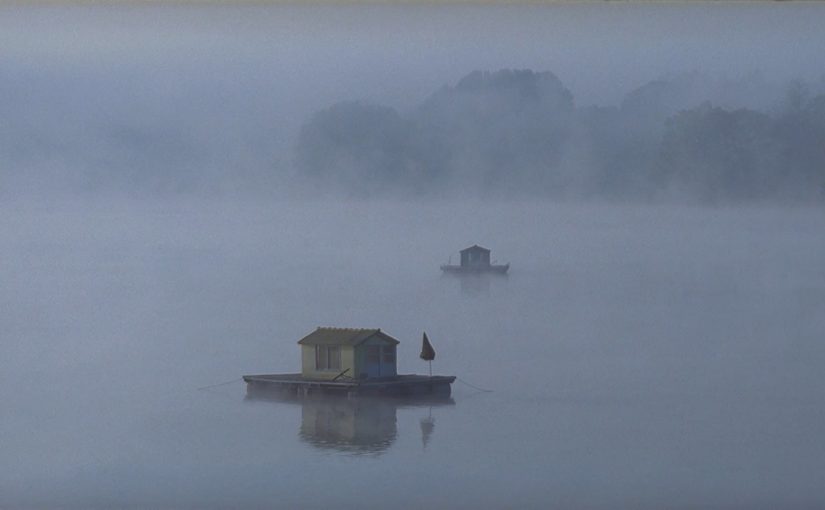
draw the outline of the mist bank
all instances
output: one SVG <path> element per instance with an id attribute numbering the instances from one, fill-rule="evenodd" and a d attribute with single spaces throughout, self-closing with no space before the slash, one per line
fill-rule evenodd
<path id="1" fill-rule="evenodd" d="M 553 73 L 528 70 L 473 71 L 454 85 L 442 87 L 410 112 L 401 113 L 389 107 L 365 102 L 341 102 L 316 113 L 301 131 L 296 150 L 296 170 L 315 184 L 362 196 L 390 193 L 426 195 L 533 196 L 561 199 L 598 198 L 640 201 L 672 201 L 706 203 L 784 201 L 808 203 L 825 203 L 825 94 L 816 94 L 801 80 L 772 88 L 758 72 L 737 80 L 716 80 L 697 72 L 662 77 L 629 92 L 618 106 L 576 106 L 574 94 Z"/>
<path id="2" fill-rule="evenodd" d="M 62 195 L 151 197 L 188 195 L 275 196 L 337 195 L 347 197 L 578 199 L 642 202 L 737 203 L 824 203 L 825 195 L 825 86 L 801 81 L 779 82 L 756 72 L 737 78 L 716 78 L 697 72 L 665 75 L 629 91 L 618 105 L 580 105 L 575 95 L 554 73 L 528 70 L 475 71 L 432 92 L 420 102 L 404 109 L 367 100 L 338 101 L 308 116 L 285 114 L 276 90 L 268 90 L 269 81 L 250 63 L 151 65 L 21 66 L 8 59 L 0 73 L 0 198 Z"/>
<path id="3" fill-rule="evenodd" d="M 252 188 L 271 188 L 278 169 L 283 136 L 275 93 L 265 94 L 259 90 L 267 84 L 248 63 L 188 62 L 169 58 L 160 63 L 129 60 L 117 63 L 83 63 L 23 62 L 12 59 L 0 60 L 0 196 L 106 195 L 125 194 L 138 197 L 189 194 L 210 194 L 248 191 Z"/>
<path id="4" fill-rule="evenodd" d="M 317 196 L 320 192 L 347 197 L 458 197 L 571 200 L 674 201 L 706 203 L 782 201 L 797 203 L 822 203 L 822 95 L 825 91 L 823 9 L 811 3 L 624 4 L 570 3 L 431 3 L 133 2 L 14 2 L 0 5 L 0 198 L 72 196 Z"/>

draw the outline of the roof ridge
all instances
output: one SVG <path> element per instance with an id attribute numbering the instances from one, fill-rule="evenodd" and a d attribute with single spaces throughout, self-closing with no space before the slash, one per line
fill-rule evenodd
<path id="1" fill-rule="evenodd" d="M 334 344 L 357 345 L 367 339 L 376 335 L 380 335 L 398 343 L 398 341 L 385 333 L 379 328 L 373 328 L 369 329 L 363 328 L 345 328 L 323 327 L 318 326 L 314 331 L 301 339 L 298 343 L 306 345 L 319 344 Z"/>
<path id="2" fill-rule="evenodd" d="M 315 329 L 320 330 L 330 330 L 353 331 L 380 331 L 380 328 L 359 328 L 341 327 L 323 326 L 319 326 Z"/>

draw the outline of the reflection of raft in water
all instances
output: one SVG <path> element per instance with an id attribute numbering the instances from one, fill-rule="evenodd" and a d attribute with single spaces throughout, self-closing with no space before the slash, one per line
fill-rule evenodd
<path id="1" fill-rule="evenodd" d="M 299 436 L 301 440 L 316 448 L 354 454 L 380 454 L 389 448 L 395 441 L 398 435 L 397 409 L 428 408 L 427 429 L 422 424 L 422 442 L 426 445 L 431 439 L 435 422 L 432 412 L 433 407 L 450 406 L 455 404 L 451 398 L 435 400 L 431 398 L 395 399 L 374 398 L 352 399 L 316 397 L 299 397 L 289 394 L 246 395 L 247 401 L 266 401 L 285 405 L 296 404 L 301 406 L 301 421 Z"/>
<path id="2" fill-rule="evenodd" d="M 361 396 L 417 397 L 426 396 L 446 398 L 450 396 L 454 376 L 426 375 L 398 375 L 396 368 L 396 346 L 399 342 L 379 329 L 318 328 L 298 342 L 301 346 L 302 356 L 302 373 L 246 375 L 242 377 L 247 384 L 247 393 L 251 395 L 269 392 L 298 395 L 323 394 L 343 395 L 348 397 Z"/>

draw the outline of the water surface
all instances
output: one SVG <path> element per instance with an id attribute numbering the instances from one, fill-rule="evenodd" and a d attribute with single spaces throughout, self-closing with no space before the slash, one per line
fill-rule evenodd
<path id="1" fill-rule="evenodd" d="M 244 203 L 195 201 L 0 205 L 0 333 L 4 354 L 0 361 L 0 452 L 0 508 L 385 508 L 544 508 L 815 507 L 825 505 L 825 424 L 822 332 L 825 328 L 825 216 L 821 209 L 636 207 L 527 203 Z M 397 402 L 260 401 L 246 399 L 240 374 L 295 371 L 300 361 L 297 340 L 319 326 L 379 327 L 400 340 L 398 359 L 400 373 L 426 373 L 427 364 L 418 359 L 421 332 L 426 330 L 437 352 L 434 373 L 458 375 L 451 403 L 435 406 Z M 495 260 L 512 263 L 509 277 L 464 279 L 442 276 L 437 267 L 474 242 L 491 249 Z"/>

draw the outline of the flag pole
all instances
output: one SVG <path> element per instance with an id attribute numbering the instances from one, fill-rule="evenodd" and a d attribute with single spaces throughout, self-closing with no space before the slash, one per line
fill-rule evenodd
<path id="1" fill-rule="evenodd" d="M 432 376 L 432 360 L 428 361 L 429 367 L 429 374 L 431 378 Z"/>

